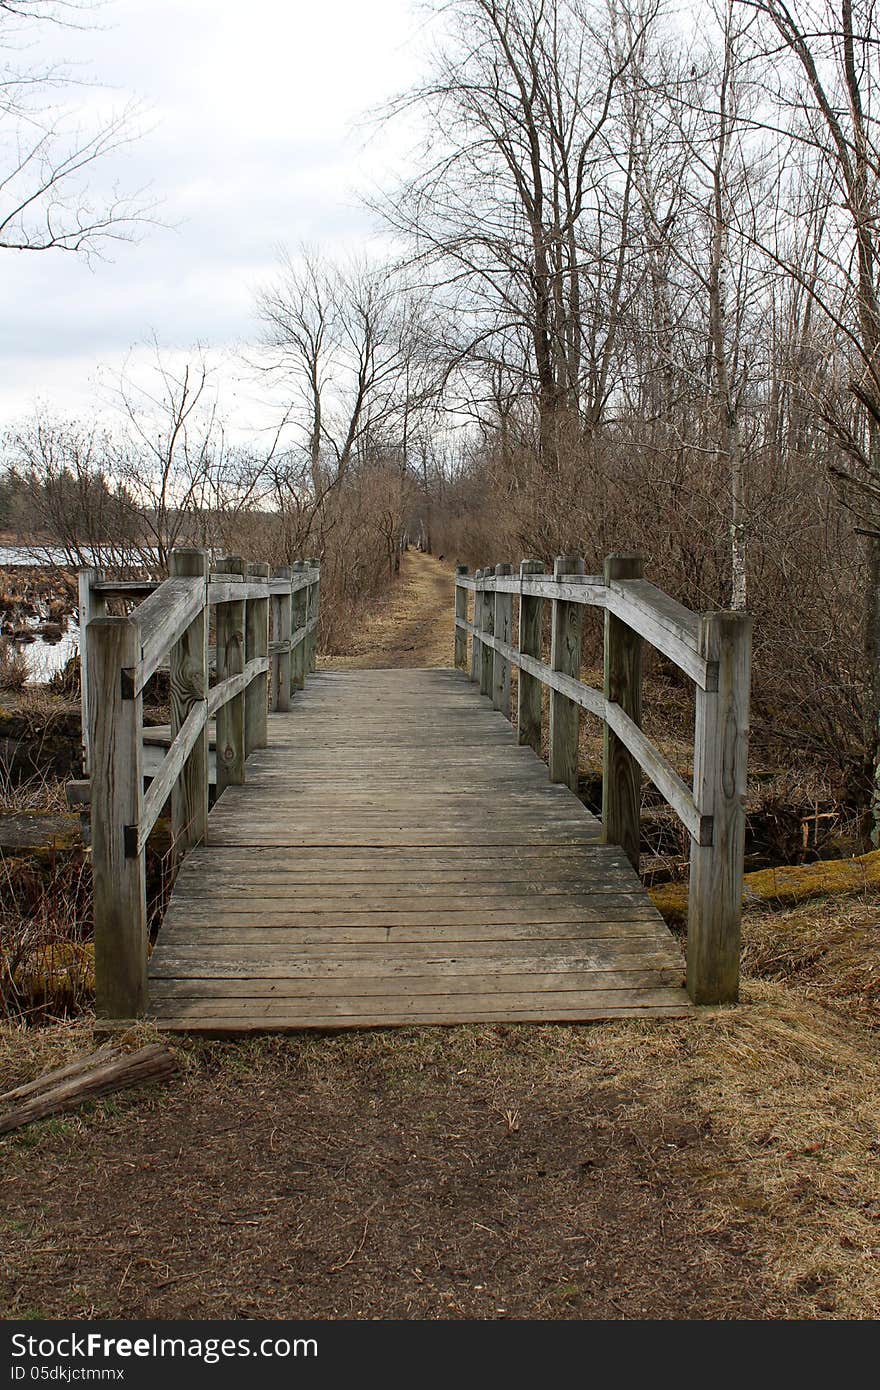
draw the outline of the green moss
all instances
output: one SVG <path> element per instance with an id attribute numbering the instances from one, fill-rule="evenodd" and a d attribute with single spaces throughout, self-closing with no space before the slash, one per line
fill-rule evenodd
<path id="1" fill-rule="evenodd" d="M 744 905 L 764 904 L 779 907 L 790 907 L 811 899 L 825 896 L 855 894 L 880 887 L 880 849 L 854 858 L 819 862 L 756 871 L 745 876 L 743 898 Z M 683 927 L 687 920 L 688 892 L 686 883 L 661 884 L 649 893 L 659 912 L 670 926 Z"/>

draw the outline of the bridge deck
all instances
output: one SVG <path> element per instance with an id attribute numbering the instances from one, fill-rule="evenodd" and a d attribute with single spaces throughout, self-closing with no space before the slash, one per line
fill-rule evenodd
<path id="1" fill-rule="evenodd" d="M 567 788 L 548 783 L 546 767 L 460 673 L 449 670 L 377 670 L 317 674 L 288 713 L 270 716 L 269 748 L 251 755 L 246 785 L 227 789 L 209 817 L 209 845 L 193 851 L 183 863 L 149 968 L 151 1012 L 163 1029 L 219 1033 L 493 1021 L 550 1022 L 677 1014 L 689 1010 L 680 951 L 620 850 L 600 845 L 600 825 Z"/>

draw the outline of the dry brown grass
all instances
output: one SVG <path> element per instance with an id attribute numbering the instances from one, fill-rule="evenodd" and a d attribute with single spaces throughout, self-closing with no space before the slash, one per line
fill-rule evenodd
<path id="1" fill-rule="evenodd" d="M 870 1034 L 780 982 L 751 981 L 740 1008 L 702 1011 L 692 1019 L 588 1026 L 425 1029 L 183 1045 L 184 1075 L 171 1087 L 93 1105 L 63 1123 L 48 1122 L 4 1143 L 8 1190 L 28 1221 L 4 1232 L 0 1277 L 13 1311 L 37 1305 L 45 1315 L 184 1315 L 325 1316 L 536 1317 L 873 1317 L 880 1306 L 880 1050 Z M 0 1074 L 18 1082 L 91 1045 L 85 1022 L 43 1030 L 0 1029 Z M 98 1168 L 106 1175 L 99 1200 L 87 1176 Z"/>
<path id="2" fill-rule="evenodd" d="M 7 691 L 11 690 L 20 691 L 25 685 L 28 675 L 27 661 L 23 653 L 13 642 L 6 638 L 0 638 L 0 690 Z"/>

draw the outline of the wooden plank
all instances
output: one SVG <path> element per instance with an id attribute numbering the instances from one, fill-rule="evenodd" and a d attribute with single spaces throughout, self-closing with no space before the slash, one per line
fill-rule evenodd
<path id="1" fill-rule="evenodd" d="M 107 579 L 97 578 L 93 584 L 93 589 L 106 600 L 115 599 L 138 599 L 155 591 L 163 581 L 156 579 L 129 580 Z M 99 574 L 99 571 L 80 571 L 81 573 Z"/>
<path id="2" fill-rule="evenodd" d="M 207 580 L 209 560 L 206 550 L 177 548 L 170 553 L 170 572 L 173 577 L 188 577 L 200 580 L 204 587 L 202 607 L 170 652 L 171 727 L 169 731 L 173 741 L 179 737 L 196 711 L 201 710 L 201 719 L 172 790 L 172 833 L 176 858 L 182 856 L 186 851 L 206 839 L 208 816 L 209 757 L 206 701 L 208 682 L 207 638 L 208 634 Z"/>
<path id="3" fill-rule="evenodd" d="M 317 642 L 317 632 L 320 610 L 320 566 L 318 558 L 311 558 L 306 561 L 312 577 L 311 587 L 307 590 L 308 596 L 308 602 L 306 622 L 309 630 L 309 635 L 305 643 L 305 675 L 312 673 L 316 670 Z"/>
<path id="4" fill-rule="evenodd" d="M 262 563 L 252 563 L 247 566 L 249 578 L 258 582 L 262 587 L 259 597 L 252 597 L 246 602 L 245 623 L 245 671 L 252 669 L 251 662 L 261 662 L 260 667 L 245 688 L 245 758 L 254 750 L 267 747 L 268 698 L 268 676 L 269 602 L 268 591 L 269 565 Z"/>
<path id="5" fill-rule="evenodd" d="M 210 999 L 308 1000 L 333 998 L 364 999 L 378 996 L 388 999 L 413 995 L 422 998 L 450 999 L 481 994 L 482 973 L 463 974 L 458 970 L 435 974 L 421 966 L 422 973 L 401 975 L 365 974 L 274 978 L 270 977 L 219 979 L 157 979 L 151 990 L 151 1004 L 179 999 L 205 1000 Z M 683 961 L 676 966 L 616 971 L 543 970 L 496 972 L 502 1001 L 508 994 L 534 995 L 536 1006 L 558 993 L 598 993 L 602 1003 L 607 992 L 680 988 L 684 975 Z"/>
<path id="6" fill-rule="evenodd" d="M 89 626 L 90 749 L 92 764 L 91 849 L 94 902 L 94 946 L 97 1014 L 106 1018 L 133 1018 L 142 1012 L 146 1004 L 147 926 L 143 853 L 127 855 L 128 843 L 138 841 L 142 807 L 141 735 L 142 697 L 129 683 L 123 691 L 122 672 L 136 668 L 141 648 L 139 627 L 130 618 L 94 617 Z"/>
<path id="7" fill-rule="evenodd" d="M 240 698 L 254 680 L 268 670 L 269 661 L 267 657 L 255 657 L 238 673 L 225 677 L 209 689 L 206 703 L 209 718 L 213 717 L 223 707 L 236 698 Z"/>
<path id="8" fill-rule="evenodd" d="M 537 943 L 545 940 L 582 942 L 587 940 L 641 936 L 657 941 L 668 940 L 668 931 L 663 923 L 647 915 L 641 922 L 628 915 L 607 921 L 513 922 L 451 925 L 447 924 L 335 926 L 317 923 L 311 927 L 255 925 L 245 922 L 223 924 L 186 923 L 175 918 L 169 919 L 169 929 L 173 929 L 175 947 L 185 943 L 194 944 L 203 949 L 212 941 L 219 945 L 271 945 L 273 950 L 310 945 L 329 948 L 335 944 L 365 948 L 371 943 L 383 949 L 428 943 L 447 947 L 456 942 L 456 950 L 468 944 L 485 952 L 486 943 L 509 941 Z"/>
<path id="9" fill-rule="evenodd" d="M 579 707 L 573 700 L 554 688 L 550 698 L 549 771 L 551 781 L 564 783 L 576 792 L 578 784 Z M 555 597 L 552 604 L 551 664 L 553 670 L 576 681 L 580 677 L 582 610 L 577 604 Z M 583 557 L 561 556 L 554 561 L 554 578 L 559 580 L 563 574 L 584 573 Z"/>
<path id="10" fill-rule="evenodd" d="M 172 645 L 178 641 L 204 605 L 204 582 L 197 577 L 175 577 L 167 580 L 132 611 L 131 620 L 136 624 L 139 641 L 139 658 L 132 670 L 131 676 L 137 693 L 141 692 L 151 676 L 165 660 Z"/>
<path id="11" fill-rule="evenodd" d="M 519 744 L 529 745 L 540 757 L 542 745 L 542 695 L 540 678 L 523 666 L 523 657 L 541 663 L 543 647 L 543 621 L 544 603 L 542 599 L 527 595 L 521 584 L 530 577 L 544 572 L 544 565 L 538 560 L 523 560 L 520 567 L 521 591 L 519 614 L 519 658 L 517 662 L 520 672 L 518 685 L 517 734 Z"/>
<path id="12" fill-rule="evenodd" d="M 245 569 L 244 567 L 241 572 L 242 577 L 237 579 L 228 578 L 220 579 L 212 573 L 208 587 L 209 604 L 212 606 L 220 604 L 237 603 L 245 603 L 252 599 L 259 599 L 268 596 L 266 586 L 259 581 L 244 579 Z M 241 557 L 226 557 L 227 561 L 231 558 L 241 562 Z"/>
<path id="13" fill-rule="evenodd" d="M 270 933 L 267 942 L 254 942 L 242 931 L 243 940 L 231 940 L 225 935 L 212 937 L 184 928 L 169 931 L 154 947 L 149 970 L 169 978 L 223 977 L 238 971 L 249 977 L 274 977 L 276 972 L 312 975 L 331 974 L 421 973 L 426 970 L 491 975 L 494 971 L 638 969 L 645 969 L 654 964 L 684 968 L 684 955 L 670 934 L 618 925 L 617 935 L 600 934 L 594 937 L 555 936 L 451 940 L 430 938 L 414 941 L 398 939 L 398 934 L 384 941 L 371 934 L 346 932 L 353 940 L 324 939 L 319 931 L 299 932 L 295 941 Z"/>
<path id="14" fill-rule="evenodd" d="M 181 728 L 165 755 L 161 765 L 144 796 L 135 845 L 130 852 L 139 854 L 145 846 L 150 833 L 166 802 L 176 786 L 187 761 L 198 740 L 202 736 L 206 722 L 206 708 L 204 700 L 194 703 Z"/>
<path id="15" fill-rule="evenodd" d="M 391 1016 L 403 1019 L 423 1018 L 436 1022 L 455 1022 L 483 1017 L 488 1021 L 525 1015 L 536 1020 L 561 1016 L 575 1017 L 578 1010 L 588 1012 L 608 1007 L 618 1009 L 633 1001 L 640 1007 L 676 1007 L 685 1011 L 688 1004 L 682 990 L 661 986 L 654 989 L 645 988 L 625 999 L 615 990 L 547 991 L 542 995 L 497 991 L 489 1005 L 480 991 L 450 996 L 421 996 L 403 992 L 363 999 L 339 997 L 297 999 L 287 1004 L 279 999 L 234 999 L 224 1003 L 230 1015 L 274 1026 L 280 1022 L 303 1026 L 310 1020 L 346 1017 L 356 1018 L 361 1011 L 381 1020 Z M 160 998 L 152 1008 L 157 1019 L 169 1014 L 190 1019 L 210 1018 L 219 1014 L 224 1005 L 218 1000 L 178 999 L 166 1001 Z"/>
<path id="16" fill-rule="evenodd" d="M 322 1033 L 358 1029 L 424 1026 L 447 1026 L 490 1023 L 532 1024 L 601 1022 L 627 1019 L 687 1017 L 691 1009 L 686 996 L 683 1003 L 672 1006 L 622 1006 L 597 1008 L 555 1009 L 550 1014 L 532 1010 L 494 1012 L 481 1008 L 472 1012 L 462 1011 L 453 1016 L 437 1015 L 426 1010 L 417 1015 L 401 1015 L 389 1013 L 361 1014 L 347 1018 L 335 1016 L 317 1016 L 304 1020 L 294 1015 L 267 1018 L 221 1013 L 195 1018 L 184 1010 L 155 1020 L 158 1031 L 179 1031 L 213 1037 L 235 1036 L 278 1031 L 317 1031 Z"/>
<path id="17" fill-rule="evenodd" d="M 509 657 L 504 654 L 505 649 L 510 650 L 512 634 L 512 595 L 496 590 L 494 599 L 493 620 L 493 633 L 497 640 L 497 644 L 493 650 L 492 681 L 492 695 L 493 707 L 501 713 L 506 719 L 510 718 L 510 699 L 511 685 Z M 497 577 L 512 574 L 512 567 L 508 564 L 497 564 L 495 572 Z"/>
<path id="18" fill-rule="evenodd" d="M 689 675 L 700 688 L 707 690 L 717 688 L 717 666 L 701 653 L 699 645 L 699 616 L 688 610 L 650 583 L 640 579 L 620 579 L 607 585 L 605 604 L 607 611 L 648 641 Z"/>
<path id="19" fill-rule="evenodd" d="M 603 790 L 602 811 L 603 839 L 622 848 L 636 870 L 640 861 L 641 770 L 639 762 L 630 750 L 629 742 L 619 737 L 619 719 L 609 720 L 609 706 L 614 705 L 635 729 L 641 724 L 642 688 L 642 639 L 636 632 L 606 607 L 604 635 L 604 691 L 606 710 L 603 734 Z M 608 588 L 621 580 L 637 580 L 643 577 L 643 560 L 636 556 L 612 555 L 606 558 L 604 577 Z"/>
<path id="20" fill-rule="evenodd" d="M 224 681 L 245 674 L 245 605 L 243 596 L 239 598 L 218 600 L 216 609 L 217 685 L 208 695 L 208 714 L 216 712 L 216 757 L 218 798 L 228 786 L 243 783 L 245 779 L 245 728 L 244 685 L 228 698 L 215 705 Z M 241 556 L 227 556 L 220 562 L 226 572 L 244 574 L 245 565 Z"/>
<path id="21" fill-rule="evenodd" d="M 688 929 L 688 991 L 695 1002 L 703 1004 L 735 1002 L 739 988 L 741 909 L 742 898 L 752 617 L 739 611 L 708 614 L 702 620 L 700 639 L 702 656 L 718 668 L 717 691 L 697 691 L 694 773 L 694 797 L 701 814 L 712 817 L 712 845 L 691 845 Z"/>
<path id="22" fill-rule="evenodd" d="M 155 955 L 150 964 L 150 978 L 184 992 L 191 981 L 298 981 L 352 979 L 405 979 L 421 976 L 485 980 L 489 977 L 519 975 L 527 981 L 532 977 L 587 972 L 596 980 L 627 973 L 647 975 L 655 969 L 674 972 L 678 984 L 684 979 L 684 962 L 681 954 L 648 940 L 628 943 L 607 941 L 579 946 L 572 944 L 563 955 L 556 949 L 526 953 L 526 949 L 486 951 L 479 954 L 442 953 L 437 947 L 425 948 L 419 955 L 399 956 L 393 951 L 370 955 L 355 948 L 325 957 L 298 953 L 281 962 L 271 953 L 223 948 L 197 954 L 182 947 L 177 955 L 171 947 Z"/>
<path id="23" fill-rule="evenodd" d="M 521 576 L 515 577 L 492 578 L 485 585 L 492 593 L 500 591 L 518 595 L 524 593 L 530 596 L 546 599 L 562 598 L 586 606 L 604 606 L 605 592 L 603 575 L 582 575 L 579 570 L 574 570 L 569 574 L 562 573 L 558 579 L 530 578 L 523 580 Z"/>
<path id="24" fill-rule="evenodd" d="M 494 604 L 488 594 L 484 593 L 481 608 L 480 672 L 480 694 L 491 698 L 494 666 L 494 655 L 492 647 L 486 639 L 492 637 L 494 630 Z"/>
<path id="25" fill-rule="evenodd" d="M 466 620 L 468 590 L 459 583 L 460 579 L 468 574 L 468 566 L 458 565 L 456 569 L 454 645 L 454 665 L 463 671 L 467 669 L 467 635 L 459 626 L 459 620 Z"/>
<path id="26" fill-rule="evenodd" d="M 292 616 L 293 610 L 293 599 L 289 582 L 292 577 L 291 566 L 282 566 L 273 570 L 273 580 L 288 580 L 286 589 L 274 595 L 272 602 L 272 628 L 275 642 L 270 644 L 270 653 L 274 645 L 276 649 L 272 664 L 270 702 L 273 711 L 284 712 L 289 711 L 292 683 L 292 649 L 291 640 L 293 628 Z"/>
<path id="27" fill-rule="evenodd" d="M 93 568 L 78 570 L 78 611 L 80 663 L 82 764 L 84 776 L 90 777 L 89 728 L 90 697 L 88 653 L 88 625 L 94 618 L 106 616 L 107 607 L 101 584 L 101 571 Z"/>
<path id="28" fill-rule="evenodd" d="M 259 896 L 255 891 L 253 898 L 223 904 L 175 899 L 165 918 L 169 926 L 182 920 L 191 925 L 207 925 L 213 930 L 228 926 L 247 927 L 249 919 L 258 919 L 263 928 L 325 926 L 349 927 L 377 925 L 382 928 L 436 926 L 455 931 L 462 927 L 487 927 L 493 925 L 551 925 L 561 923 L 589 924 L 594 921 L 658 921 L 656 910 L 647 901 L 637 902 L 609 893 L 595 900 L 577 901 L 564 897 L 504 900 L 457 899 L 435 907 L 431 902 L 414 906 L 376 901 L 371 904 L 358 900 L 332 908 L 311 908 L 295 900 Z"/>
<path id="29" fill-rule="evenodd" d="M 712 817 L 699 813 L 691 790 L 671 765 L 648 739 L 641 730 L 617 704 L 609 703 L 606 708 L 606 717 L 608 724 L 679 817 L 697 844 L 709 846 L 712 842 Z"/>
<path id="30" fill-rule="evenodd" d="M 307 575 L 307 567 L 304 561 L 298 561 L 292 565 L 291 591 L 293 596 L 292 603 L 292 627 L 298 634 L 303 632 L 308 621 L 308 591 L 304 583 Z M 291 671 L 291 694 L 304 688 L 306 669 L 306 649 L 301 639 L 292 650 Z"/>

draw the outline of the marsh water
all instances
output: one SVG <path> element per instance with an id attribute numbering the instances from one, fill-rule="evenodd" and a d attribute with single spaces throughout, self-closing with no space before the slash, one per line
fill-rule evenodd
<path id="1" fill-rule="evenodd" d="M 28 671 L 27 684 L 44 684 L 64 668 L 69 659 L 77 654 L 79 646 L 79 628 L 75 612 L 60 618 L 52 618 L 61 625 L 61 636 L 51 637 L 36 632 L 51 615 L 41 611 L 43 605 L 38 600 L 35 604 L 38 610 L 36 615 L 23 615 L 15 620 L 16 634 L 6 636 L 23 655 Z M 24 546 L 0 545 L 0 569 L 42 568 L 53 563 L 63 564 L 65 560 L 63 552 L 44 548 L 34 551 Z M 31 635 L 21 636 L 22 631 L 26 631 Z"/>

